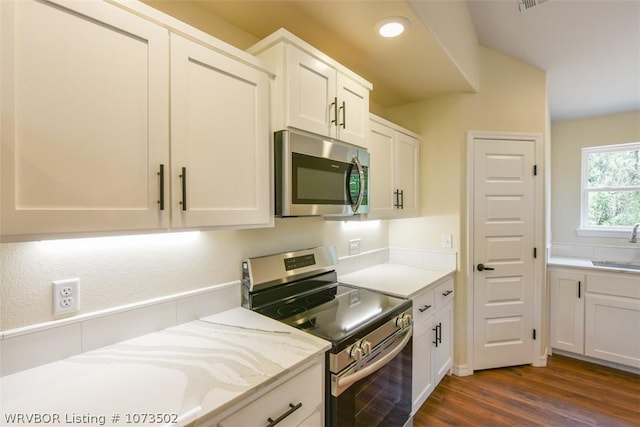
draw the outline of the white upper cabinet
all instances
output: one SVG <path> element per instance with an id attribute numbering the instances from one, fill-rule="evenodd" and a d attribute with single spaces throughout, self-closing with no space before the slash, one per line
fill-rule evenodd
<path id="1" fill-rule="evenodd" d="M 271 220 L 271 207 L 269 161 L 270 156 L 269 107 L 269 79 L 265 73 L 187 39 L 171 34 L 171 150 L 172 168 L 171 172 L 172 204 L 172 227 L 251 225 L 268 224 Z"/>
<path id="2" fill-rule="evenodd" d="M 327 64 L 291 45 L 286 45 L 286 74 L 288 78 L 286 84 L 286 91 L 290 94 L 288 98 L 280 108 L 284 108 L 285 112 L 286 122 L 278 124 L 273 130 L 279 130 L 289 126 L 305 130 L 322 135 L 331 136 L 331 132 L 335 130 L 334 120 L 335 116 L 332 105 L 336 96 L 336 71 Z"/>
<path id="3" fill-rule="evenodd" d="M 69 2 L 3 1 L 0 5 L 2 36 L 1 77 L 2 131 L 2 211 L 1 234 L 7 236 L 41 233 L 145 229 L 168 226 L 169 213 L 159 210 L 160 178 L 158 174 L 160 165 L 168 166 L 168 83 L 168 31 L 143 19 L 103 2 Z"/>
<path id="4" fill-rule="evenodd" d="M 1 43 L 1 140 L 2 190 L 1 232 L 3 241 L 34 239 L 34 236 L 166 229 L 172 227 L 237 226 L 245 227 L 271 225 L 270 190 L 269 72 L 262 68 L 263 62 L 139 3 L 112 4 L 100 1 L 23 1 L 0 1 Z M 172 34 L 175 26 L 186 38 Z M 186 209 L 179 203 L 186 197 Z M 145 19 L 147 12 L 155 22 Z"/>
<path id="5" fill-rule="evenodd" d="M 248 51 L 274 66 L 277 72 L 274 95 L 273 129 L 277 130 L 293 127 L 361 146 L 366 146 L 369 126 L 369 93 L 372 88 L 371 84 L 310 45 L 284 29 L 280 29 L 252 47 Z"/>
<path id="6" fill-rule="evenodd" d="M 399 218 L 410 217 L 419 215 L 419 194 L 418 190 L 419 172 L 419 141 L 418 136 L 386 120 L 371 114 L 368 148 L 371 157 L 370 176 L 371 193 L 369 218 Z"/>

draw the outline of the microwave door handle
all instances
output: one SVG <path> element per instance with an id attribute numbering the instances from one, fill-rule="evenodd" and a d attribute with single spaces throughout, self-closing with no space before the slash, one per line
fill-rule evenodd
<path id="1" fill-rule="evenodd" d="M 364 186 L 365 177 L 364 168 L 358 158 L 354 156 L 352 163 L 356 166 L 359 175 L 360 189 L 356 203 L 351 206 L 355 215 L 363 202 L 365 191 L 365 184 Z"/>

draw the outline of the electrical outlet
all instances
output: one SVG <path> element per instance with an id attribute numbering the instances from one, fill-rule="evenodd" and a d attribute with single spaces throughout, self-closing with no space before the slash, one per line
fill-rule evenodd
<path id="1" fill-rule="evenodd" d="M 355 255 L 360 253 L 361 249 L 361 240 L 362 239 L 358 238 L 357 239 L 353 239 L 349 241 L 349 255 Z"/>
<path id="2" fill-rule="evenodd" d="M 56 315 L 78 311 L 80 307 L 80 278 L 72 278 L 74 279 L 69 279 L 54 281 L 52 282 L 53 288 L 53 314 Z"/>
<path id="3" fill-rule="evenodd" d="M 443 234 L 442 237 L 442 247 L 445 248 L 452 248 L 452 235 L 450 234 Z"/>

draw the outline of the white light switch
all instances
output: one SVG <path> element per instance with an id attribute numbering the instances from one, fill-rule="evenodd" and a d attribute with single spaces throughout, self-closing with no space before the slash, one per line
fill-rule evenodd
<path id="1" fill-rule="evenodd" d="M 445 248 L 452 248 L 452 235 L 450 234 L 443 234 L 442 237 L 442 247 Z"/>

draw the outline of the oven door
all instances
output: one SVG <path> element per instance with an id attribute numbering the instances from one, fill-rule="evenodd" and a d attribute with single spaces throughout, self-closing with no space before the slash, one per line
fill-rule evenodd
<path id="1" fill-rule="evenodd" d="M 382 343 L 365 358 L 337 374 L 331 374 L 330 394 L 327 417 L 331 426 L 355 426 L 370 427 L 374 426 L 403 427 L 410 418 L 412 383 L 412 329 L 409 327 Z"/>

